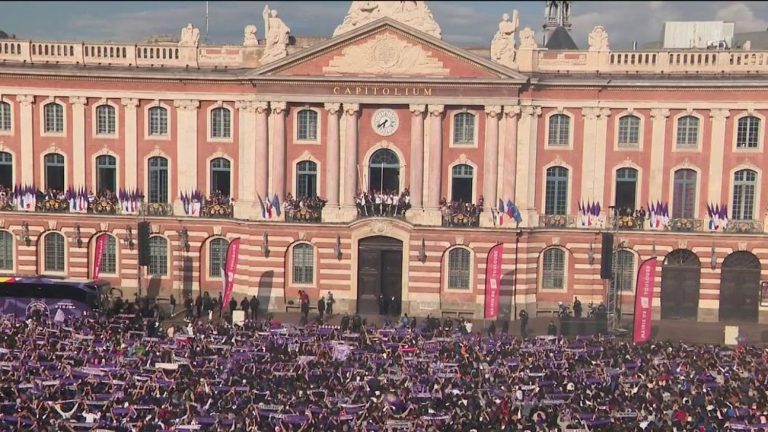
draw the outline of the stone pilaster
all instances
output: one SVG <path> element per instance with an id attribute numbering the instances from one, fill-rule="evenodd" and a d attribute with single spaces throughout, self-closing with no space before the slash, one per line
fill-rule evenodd
<path id="1" fill-rule="evenodd" d="M 339 202 L 340 175 L 339 168 L 340 163 L 339 159 L 340 155 L 339 116 L 341 109 L 341 103 L 325 103 L 324 107 L 328 114 L 327 119 L 326 159 L 325 163 L 326 167 L 325 172 L 325 195 L 328 201 L 325 208 L 339 208 Z"/>
<path id="2" fill-rule="evenodd" d="M 344 164 L 344 174 L 345 178 L 343 195 L 339 198 L 343 207 L 355 209 L 354 198 L 358 189 L 358 148 L 359 144 L 358 127 L 360 106 L 356 103 L 344 103 L 343 107 L 346 118 L 346 146 Z"/>
<path id="3" fill-rule="evenodd" d="M 596 112 L 596 137 L 594 141 L 594 155 L 595 167 L 598 173 L 606 173 L 603 175 L 594 175 L 594 191 L 597 200 L 601 201 L 602 208 L 607 209 L 609 205 L 613 204 L 614 197 L 604 198 L 607 196 L 605 185 L 606 178 L 612 178 L 606 174 L 610 171 L 606 165 L 607 127 L 611 112 L 609 108 L 598 108 Z M 585 147 L 587 143 L 585 140 Z"/>
<path id="4" fill-rule="evenodd" d="M 709 157 L 709 166 L 707 180 L 707 202 L 703 203 L 699 202 L 699 207 L 703 204 L 711 203 L 714 204 L 722 204 L 722 190 L 724 179 L 724 161 L 726 130 L 726 121 L 730 114 L 729 109 L 712 109 L 710 112 L 710 118 L 712 123 L 711 132 L 711 147 Z M 725 179 L 726 185 L 729 179 Z"/>
<path id="5" fill-rule="evenodd" d="M 428 108 L 430 124 L 429 160 L 425 173 L 427 180 L 428 199 L 425 204 L 425 208 L 432 210 L 438 210 L 440 200 L 442 197 L 442 171 L 443 159 L 442 155 L 443 147 L 443 137 L 442 124 L 444 112 L 444 105 L 436 105 L 430 104 Z"/>
<path id="6" fill-rule="evenodd" d="M 666 127 L 667 119 L 670 114 L 670 110 L 665 109 L 651 109 L 652 128 L 651 147 L 650 158 L 651 156 L 649 179 L 649 203 L 662 200 L 664 158 Z"/>
<path id="7" fill-rule="evenodd" d="M 124 110 L 125 126 L 125 134 L 123 164 L 123 182 L 122 187 L 129 190 L 139 189 L 137 176 L 138 166 L 138 142 L 137 119 L 139 100 L 135 98 L 124 98 L 120 100 Z"/>
<path id="8" fill-rule="evenodd" d="M 483 194 L 487 211 L 486 213 L 490 214 L 490 209 L 497 206 L 499 195 L 497 191 L 498 177 L 499 141 L 499 124 L 502 113 L 502 106 L 485 106 L 486 117 L 485 152 L 485 160 L 483 178 Z"/>
<path id="9" fill-rule="evenodd" d="M 24 185 L 31 185 L 35 184 L 34 175 L 35 170 L 33 136 L 33 114 L 32 110 L 35 99 L 33 95 L 20 95 L 16 97 L 20 107 L 20 139 L 21 143 L 20 168 L 20 176 L 18 176 L 16 181 Z"/>
<path id="10" fill-rule="evenodd" d="M 579 194 L 576 199 L 580 201 L 601 201 L 602 208 L 607 208 L 609 204 L 602 202 L 602 190 L 596 189 L 595 180 L 595 176 L 599 176 L 607 175 L 604 170 L 597 162 L 594 153 L 596 149 L 597 131 L 597 120 L 600 108 L 594 107 L 584 107 L 581 111 L 583 118 L 583 143 L 581 163 L 581 184 L 579 188 Z M 573 178 L 573 173 L 570 173 L 570 177 Z"/>
<path id="11" fill-rule="evenodd" d="M 257 102 L 250 100 L 236 101 L 239 119 L 239 135 L 238 139 L 239 149 L 237 173 L 238 173 L 238 190 L 233 190 L 232 195 L 236 200 L 235 209 L 236 217 L 241 219 L 250 218 L 255 215 L 255 209 L 254 202 L 256 194 L 255 175 L 254 169 L 256 162 L 256 120 Z"/>
<path id="12" fill-rule="evenodd" d="M 286 176 L 286 126 L 287 106 L 285 102 L 270 102 L 273 119 L 273 135 L 270 143 L 270 147 L 272 154 L 272 167 L 271 174 L 273 190 L 268 192 L 269 196 L 277 194 L 281 202 L 285 198 Z"/>
<path id="13" fill-rule="evenodd" d="M 409 188 L 411 199 L 412 210 L 421 210 L 423 207 L 423 188 L 424 180 L 423 176 L 424 162 L 424 115 L 427 107 L 423 104 L 413 104 L 408 107 L 412 115 L 411 124 L 411 142 L 410 175 Z"/>
<path id="14" fill-rule="evenodd" d="M 87 98 L 78 96 L 76 97 L 69 97 L 69 102 L 72 108 L 72 140 L 73 144 L 72 159 L 72 169 L 73 174 L 68 186 L 73 186 L 77 189 L 87 185 L 85 177 L 85 119 L 85 107 L 87 104 Z M 93 185 L 94 190 L 96 185 Z"/>
<path id="15" fill-rule="evenodd" d="M 256 154 L 255 159 L 255 189 L 256 193 L 262 196 L 266 196 L 269 183 L 269 128 L 268 124 L 269 106 L 269 102 L 254 102 L 254 106 L 256 114 L 256 146 L 255 150 Z"/>
<path id="16" fill-rule="evenodd" d="M 515 195 L 517 171 L 517 154 L 518 132 L 518 122 L 521 111 L 521 106 L 504 106 L 504 115 L 506 122 L 506 131 L 504 155 L 503 163 L 501 188 L 502 192 L 501 199 L 507 200 L 512 199 L 514 203 L 516 199 Z"/>
<path id="17" fill-rule="evenodd" d="M 184 214 L 179 195 L 182 191 L 188 193 L 198 189 L 197 155 L 198 151 L 197 117 L 199 106 L 199 100 L 175 100 L 174 105 L 177 112 L 177 149 L 176 162 L 173 166 L 177 173 L 176 188 L 170 188 L 169 198 L 174 204 L 176 214 Z"/>
<path id="18" fill-rule="evenodd" d="M 516 183 L 516 192 L 517 206 L 523 214 L 522 226 L 535 226 L 537 214 L 535 198 L 535 189 L 536 181 L 538 121 L 542 111 L 541 107 L 528 105 L 521 108 L 521 118 L 519 123 L 518 136 L 517 169 L 516 173 L 521 181 Z"/>

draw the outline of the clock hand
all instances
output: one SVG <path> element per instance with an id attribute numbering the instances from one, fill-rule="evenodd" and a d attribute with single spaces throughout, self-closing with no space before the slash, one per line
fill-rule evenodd
<path id="1" fill-rule="evenodd" d="M 382 122 L 377 125 L 377 127 L 381 128 L 382 127 L 386 125 L 388 121 L 388 119 L 384 119 Z"/>

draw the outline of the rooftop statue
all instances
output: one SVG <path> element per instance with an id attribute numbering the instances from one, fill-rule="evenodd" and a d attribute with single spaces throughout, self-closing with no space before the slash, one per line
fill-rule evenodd
<path id="1" fill-rule="evenodd" d="M 516 55 L 515 34 L 519 25 L 519 15 L 517 10 L 514 9 L 511 22 L 508 14 L 503 14 L 501 23 L 499 23 L 498 30 L 491 43 L 491 57 L 493 61 L 508 67 L 515 67 Z"/>
<path id="2" fill-rule="evenodd" d="M 180 37 L 179 46 L 183 46 L 196 47 L 199 45 L 199 29 L 193 27 L 193 26 L 190 22 L 186 27 L 182 28 Z"/>
<path id="3" fill-rule="evenodd" d="M 344 33 L 383 17 L 388 17 L 438 38 L 441 38 L 441 31 L 425 1 L 352 1 L 350 8 L 342 24 L 337 27 L 334 33 L 334 37 Z"/>
<path id="4" fill-rule="evenodd" d="M 265 28 L 266 40 L 266 46 L 261 60 L 263 65 L 288 56 L 287 48 L 289 41 L 290 28 L 278 16 L 277 10 L 271 9 L 266 4 L 263 12 L 263 16 Z"/>

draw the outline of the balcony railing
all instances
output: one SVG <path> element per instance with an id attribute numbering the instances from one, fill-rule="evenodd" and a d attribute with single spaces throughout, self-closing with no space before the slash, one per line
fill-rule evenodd
<path id="1" fill-rule="evenodd" d="M 703 226 L 703 221 L 699 219 L 687 218 L 674 218 L 669 221 L 668 229 L 671 231 L 680 232 L 688 232 L 701 231 Z"/>
<path id="2" fill-rule="evenodd" d="M 763 233 L 763 225 L 762 221 L 756 220 L 730 220 L 726 226 L 723 232 L 732 233 Z"/>
<path id="3" fill-rule="evenodd" d="M 142 210 L 141 214 L 147 216 L 173 216 L 173 205 L 166 203 L 143 203 L 142 206 Z"/>
<path id="4" fill-rule="evenodd" d="M 202 217 L 215 218 L 233 218 L 234 214 L 234 206 L 232 203 L 226 204 L 207 201 L 202 207 L 200 214 Z"/>
<path id="5" fill-rule="evenodd" d="M 576 217 L 567 215 L 539 215 L 539 227 L 544 228 L 574 228 L 576 225 Z"/>
<path id="6" fill-rule="evenodd" d="M 381 217 L 404 218 L 407 211 L 411 208 L 409 193 L 407 190 L 397 194 L 382 194 L 374 192 L 359 194 L 355 199 L 359 219 L 360 218 L 373 217 Z"/>
<path id="7" fill-rule="evenodd" d="M 620 230 L 643 230 L 645 227 L 645 220 L 644 218 L 632 215 L 627 215 L 623 216 L 618 216 L 608 217 L 608 227 Z"/>
<path id="8" fill-rule="evenodd" d="M 42 212 L 57 213 L 63 213 L 69 211 L 69 203 L 66 199 L 46 198 L 45 199 L 36 201 L 36 211 Z"/>
<path id="9" fill-rule="evenodd" d="M 295 209 L 291 208 L 285 210 L 285 221 L 291 223 L 320 223 L 322 220 L 322 214 L 323 208 L 306 208 Z"/>
<path id="10" fill-rule="evenodd" d="M 119 204 L 117 200 L 111 200 L 105 197 L 96 198 L 92 203 L 90 203 L 88 208 L 89 212 L 97 214 L 118 214 L 120 209 Z"/>

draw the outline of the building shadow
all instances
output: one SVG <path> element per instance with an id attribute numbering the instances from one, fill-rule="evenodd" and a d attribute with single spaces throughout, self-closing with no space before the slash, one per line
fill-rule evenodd
<path id="1" fill-rule="evenodd" d="M 269 301 L 271 297 L 273 286 L 274 271 L 270 270 L 262 273 L 258 284 L 257 297 L 259 300 L 260 307 L 260 311 L 268 310 L 269 306 Z"/>
<path id="2" fill-rule="evenodd" d="M 159 275 L 154 275 L 149 278 L 147 286 L 146 295 L 147 298 L 156 298 L 159 296 L 161 284 L 161 279 Z"/>
<path id="3" fill-rule="evenodd" d="M 501 287 L 509 291 L 509 301 L 502 302 L 499 306 L 499 319 L 504 320 L 515 320 L 514 307 L 514 278 L 515 271 L 508 271 L 502 275 L 501 282 Z M 501 300 L 501 294 L 500 296 L 500 302 Z"/>
<path id="4" fill-rule="evenodd" d="M 182 299 L 193 295 L 193 262 L 191 257 L 185 256 L 182 263 Z"/>

